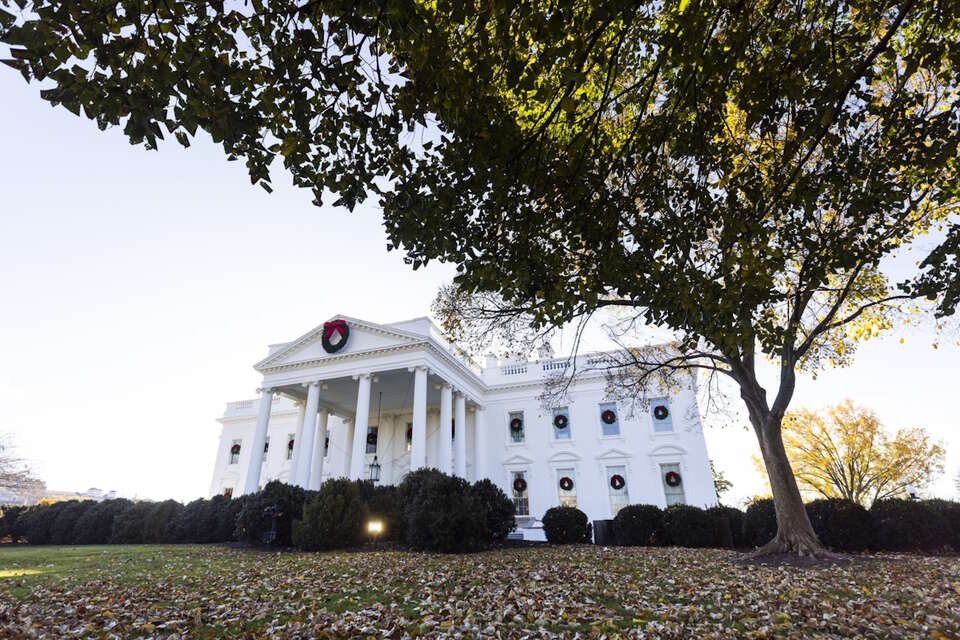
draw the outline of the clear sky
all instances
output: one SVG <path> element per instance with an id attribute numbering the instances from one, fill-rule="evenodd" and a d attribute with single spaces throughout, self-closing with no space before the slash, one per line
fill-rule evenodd
<path id="1" fill-rule="evenodd" d="M 186 151 L 173 141 L 154 153 L 130 145 L 119 129 L 100 132 L 92 122 L 51 107 L 11 69 L 0 68 L 0 409 L 0 433 L 11 433 L 18 449 L 53 490 L 116 489 L 121 495 L 186 500 L 207 494 L 224 402 L 253 397 L 259 380 L 251 365 L 266 354 L 266 344 L 293 339 L 338 312 L 382 323 L 427 314 L 437 287 L 452 276 L 452 268 L 437 264 L 413 273 L 397 252 L 388 253 L 378 210 L 367 205 L 354 212 L 310 206 L 311 194 L 291 187 L 289 177 L 278 169 L 272 196 L 250 185 L 242 162 L 227 163 L 221 150 L 202 138 Z M 933 491 L 943 497 L 955 495 L 952 481 L 960 469 L 960 433 L 957 416 L 960 351 L 949 339 L 933 350 L 930 333 L 913 330 L 900 345 L 899 334 L 863 346 L 853 367 L 821 373 L 817 380 L 801 379 L 793 406 L 820 406 L 849 397 L 876 410 L 888 426 L 922 425 L 946 442 L 948 469 Z M 755 494 L 762 486 L 750 460 L 757 449 L 752 432 L 707 415 L 707 439 L 712 459 L 735 483 L 733 501 Z"/>

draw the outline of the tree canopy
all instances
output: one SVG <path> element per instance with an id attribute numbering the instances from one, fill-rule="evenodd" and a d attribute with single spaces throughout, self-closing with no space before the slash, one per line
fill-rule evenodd
<path id="1" fill-rule="evenodd" d="M 779 424 L 792 398 L 797 368 L 848 362 L 857 342 L 890 327 L 902 304 L 918 297 L 936 297 L 944 314 L 955 300 L 955 248 L 946 243 L 932 255 L 924 278 L 893 286 L 877 268 L 882 258 L 957 217 L 960 132 L 960 4 L 951 1 L 727 0 L 493 2 L 355 1 L 245 2 L 42 0 L 0 16 L 13 67 L 29 79 L 47 80 L 43 98 L 98 121 L 99 126 L 122 125 L 131 141 L 155 148 L 167 131 L 185 146 L 200 128 L 247 165 L 251 180 L 269 189 L 271 163 L 280 159 L 297 185 L 312 189 L 318 203 L 328 192 L 349 209 L 373 193 L 382 207 L 391 248 L 401 248 L 414 268 L 435 259 L 457 265 L 455 300 L 480 299 L 475 319 L 527 323 L 546 330 L 613 306 L 636 321 L 669 327 L 679 336 L 676 347 L 653 358 L 629 348 L 613 368 L 626 383 L 642 389 L 651 373 L 700 370 L 729 376 L 738 384 L 768 468 L 781 528 L 775 548 L 816 552 L 818 547 L 783 450 Z M 771 402 L 755 375 L 758 355 L 778 360 L 782 376 Z M 450 328 L 469 325 L 449 313 Z"/>

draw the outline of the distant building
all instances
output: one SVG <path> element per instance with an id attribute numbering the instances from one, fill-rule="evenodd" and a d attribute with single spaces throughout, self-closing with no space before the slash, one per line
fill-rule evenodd
<path id="1" fill-rule="evenodd" d="M 292 341 L 270 346 L 268 356 L 254 366 L 263 376 L 261 398 L 227 403 L 210 493 L 232 495 L 253 492 L 274 478 L 313 489 L 330 477 L 367 479 L 376 474 L 381 483 L 398 484 L 409 471 L 429 466 L 469 479 L 489 478 L 515 501 L 518 527 L 526 539 L 543 538 L 537 522 L 548 508 L 559 504 L 577 506 L 592 520 L 611 518 L 629 503 L 716 505 L 716 497 L 694 391 L 654 394 L 648 411 L 635 415 L 607 394 L 605 377 L 599 370 L 576 378 L 562 406 L 544 408 L 540 399 L 546 378 L 570 364 L 543 351 L 538 361 L 503 363 L 489 357 L 484 367 L 477 367 L 426 318 L 381 325 L 339 315 Z M 580 354 L 581 366 L 604 354 Z"/>

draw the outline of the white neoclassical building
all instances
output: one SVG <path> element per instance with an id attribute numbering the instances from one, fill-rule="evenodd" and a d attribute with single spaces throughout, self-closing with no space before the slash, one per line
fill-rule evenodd
<path id="1" fill-rule="evenodd" d="M 548 508 L 562 504 L 578 506 L 591 520 L 612 518 L 621 507 L 630 503 L 715 505 L 716 499 L 695 393 L 690 390 L 650 397 L 649 410 L 637 414 L 608 396 L 602 372 L 578 374 L 561 406 L 545 407 L 541 398 L 545 380 L 570 364 L 566 359 L 542 358 L 536 361 L 503 363 L 490 356 L 483 367 L 475 366 L 427 317 L 381 325 L 339 315 L 290 342 L 271 345 L 267 357 L 253 366 L 263 377 L 259 398 L 228 403 L 220 422 L 222 426 L 210 494 L 238 495 L 253 492 L 274 478 L 315 490 L 327 478 L 371 479 L 371 474 L 383 483 L 398 484 L 408 471 L 430 466 L 472 480 L 488 477 L 515 501 L 519 531 L 532 540 L 542 538 L 539 520 Z M 584 363 L 598 354 L 581 354 Z"/>

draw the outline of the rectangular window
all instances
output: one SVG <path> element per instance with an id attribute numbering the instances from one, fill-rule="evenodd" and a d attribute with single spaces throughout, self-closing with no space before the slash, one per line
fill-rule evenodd
<path id="1" fill-rule="evenodd" d="M 651 400 L 650 411 L 655 432 L 660 432 L 664 433 L 673 431 L 672 419 L 669 400 L 666 398 L 659 398 Z"/>
<path id="2" fill-rule="evenodd" d="M 378 430 L 378 426 L 368 426 L 366 438 L 366 454 L 377 454 Z"/>
<path id="3" fill-rule="evenodd" d="M 661 477 L 664 490 L 666 506 L 670 506 L 678 504 L 685 504 L 685 495 L 682 483 L 682 478 L 679 464 L 661 464 Z"/>
<path id="4" fill-rule="evenodd" d="M 266 462 L 269 448 L 269 436 L 268 436 L 264 444 L 262 459 L 262 462 Z"/>
<path id="5" fill-rule="evenodd" d="M 323 454 L 325 458 L 326 457 L 327 457 L 329 453 L 329 449 L 330 439 L 329 433 L 325 434 Z"/>
<path id="6" fill-rule="evenodd" d="M 288 439 L 286 451 L 286 459 L 291 461 L 293 453 L 295 442 L 295 437 L 293 433 L 288 433 Z"/>
<path id="7" fill-rule="evenodd" d="M 232 441 L 232 443 L 229 452 L 229 464 L 233 465 L 238 463 L 241 450 L 241 440 L 236 439 Z"/>
<path id="8" fill-rule="evenodd" d="M 575 470 L 571 468 L 557 470 L 557 477 L 559 501 L 560 506 L 577 507 L 577 500 L 575 476 Z"/>
<path id="9" fill-rule="evenodd" d="M 512 496 L 515 507 L 515 516 L 529 516 L 529 510 L 528 489 L 526 475 L 526 471 L 517 471 L 512 473 L 511 487 L 512 491 Z"/>
<path id="10" fill-rule="evenodd" d="M 508 422 L 510 437 L 510 441 L 514 443 L 522 443 L 525 439 L 525 434 L 524 413 L 521 411 L 509 413 L 509 418 Z"/>
<path id="11" fill-rule="evenodd" d="M 222 495 L 227 498 L 232 498 L 233 492 L 233 488 L 231 487 L 226 487 L 223 489 L 223 493 Z"/>
<path id="12" fill-rule="evenodd" d="M 599 406 L 600 418 L 602 430 L 602 435 L 605 437 L 620 435 L 619 417 L 616 403 L 601 403 Z"/>
<path id="13" fill-rule="evenodd" d="M 410 452 L 412 448 L 413 424 L 411 421 L 406 424 L 406 451 Z"/>
<path id="14" fill-rule="evenodd" d="M 629 497 L 626 479 L 626 466 L 620 465 L 618 466 L 610 466 L 606 468 L 606 478 L 609 494 L 611 514 L 614 518 L 621 509 L 629 504 Z"/>
<path id="15" fill-rule="evenodd" d="M 553 431 L 555 440 L 571 440 L 571 428 L 568 407 L 560 407 L 553 410 Z"/>

